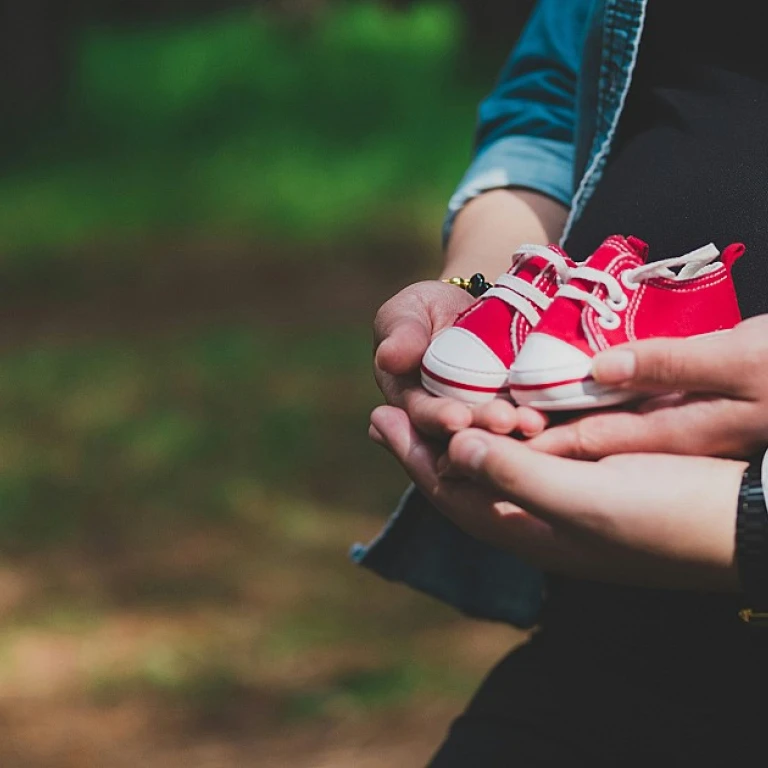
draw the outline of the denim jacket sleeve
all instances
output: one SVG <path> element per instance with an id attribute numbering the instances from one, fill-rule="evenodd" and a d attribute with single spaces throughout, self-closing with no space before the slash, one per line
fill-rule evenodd
<path id="1" fill-rule="evenodd" d="M 592 0 L 538 0 L 492 91 L 480 104 L 474 144 L 473 160 L 450 201 L 443 228 L 443 242 L 447 242 L 455 217 L 466 203 L 489 189 L 518 186 L 536 190 L 570 206 L 574 188 L 574 148 L 576 121 L 577 80 Z"/>

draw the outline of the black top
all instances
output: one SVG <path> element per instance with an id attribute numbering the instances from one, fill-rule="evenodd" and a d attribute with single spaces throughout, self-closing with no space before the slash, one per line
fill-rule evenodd
<path id="1" fill-rule="evenodd" d="M 746 253 L 734 267 L 734 277 L 744 317 L 768 312 L 768 43 L 755 12 L 759 5 L 734 0 L 726 7 L 685 0 L 650 0 L 635 72 L 615 142 L 604 176 L 580 219 L 575 223 L 564 247 L 574 259 L 582 260 L 610 234 L 636 235 L 649 243 L 651 261 L 679 255 L 712 241 L 721 250 L 733 241 L 746 243 Z M 738 602 L 735 597 L 590 584 L 569 579 L 553 578 L 543 624 L 563 625 L 570 639 L 581 637 L 591 645 L 597 644 L 607 652 L 645 655 L 672 642 L 712 650 L 712 637 L 724 652 L 733 641 L 736 655 L 748 659 L 742 646 L 744 626 L 737 617 Z M 763 651 L 759 657 L 768 664 L 768 656 Z"/>
<path id="2" fill-rule="evenodd" d="M 744 257 L 735 265 L 734 274 L 744 317 L 768 311 L 766 292 L 768 267 L 762 255 L 768 253 L 768 42 L 753 3 L 732 0 L 727 7 L 688 0 L 650 0 L 634 75 L 606 171 L 580 220 L 576 222 L 565 246 L 575 259 L 584 259 L 609 233 L 633 234 L 649 242 L 651 260 L 679 255 L 711 241 L 721 249 L 737 240 L 748 246 Z"/>

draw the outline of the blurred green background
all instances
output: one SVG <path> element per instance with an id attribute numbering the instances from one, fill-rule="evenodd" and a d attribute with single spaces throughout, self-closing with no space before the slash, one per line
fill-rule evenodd
<path id="1" fill-rule="evenodd" d="M 380 303 L 409 282 L 434 275 L 440 260 L 439 234 L 445 205 L 470 156 L 475 110 L 517 35 L 530 3 L 377 2 L 165 3 L 62 4 L 40 1 L 2 4 L 5 86 L 0 184 L 0 763 L 5 768 L 231 766 L 370 768 L 421 766 L 489 667 L 521 636 L 509 628 L 472 621 L 425 597 L 379 580 L 349 563 L 347 548 L 376 534 L 406 484 L 392 459 L 366 439 L 368 412 L 381 401 L 371 375 L 371 322 Z"/>

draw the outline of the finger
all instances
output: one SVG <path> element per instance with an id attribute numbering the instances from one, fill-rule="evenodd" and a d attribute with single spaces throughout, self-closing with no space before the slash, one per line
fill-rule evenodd
<path id="1" fill-rule="evenodd" d="M 405 397 L 409 390 L 416 390 L 423 391 L 418 373 L 413 373 L 406 375 L 396 376 L 383 372 L 375 365 L 374 370 L 375 378 L 387 404 L 402 408 L 405 407 Z"/>
<path id="2" fill-rule="evenodd" d="M 431 446 L 415 431 L 403 410 L 387 406 L 379 406 L 371 415 L 371 421 L 375 429 L 382 435 L 390 450 L 406 470 L 412 480 L 436 503 L 455 520 L 464 519 L 469 511 L 472 518 L 470 526 L 475 530 L 492 530 L 496 527 L 492 519 L 482 520 L 483 516 L 487 518 L 492 508 L 504 517 L 525 515 L 519 508 L 500 499 L 491 496 L 483 485 L 469 482 L 466 475 L 459 472 L 447 462 L 443 455 Z"/>
<path id="3" fill-rule="evenodd" d="M 439 484 L 433 500 L 448 518 L 474 538 L 511 553 L 548 571 L 569 572 L 574 575 L 586 576 L 594 571 L 595 558 L 593 548 L 566 532 L 561 525 L 556 532 L 550 524 L 510 502 L 496 499 L 480 484 L 468 481 L 463 477 L 456 482 L 439 477 Z"/>
<path id="4" fill-rule="evenodd" d="M 380 431 L 372 424 L 369 425 L 368 435 L 371 440 L 375 443 L 383 447 L 387 447 L 386 441 Z"/>
<path id="5" fill-rule="evenodd" d="M 746 443 L 751 440 L 757 447 L 761 439 L 761 425 L 755 418 L 753 403 L 722 398 L 665 396 L 647 401 L 637 412 L 614 411 L 586 416 L 566 424 L 550 428 L 526 442 L 531 449 L 552 455 L 590 461 L 621 453 L 666 453 L 731 457 L 743 456 Z M 755 424 L 754 431 L 744 426 L 750 424 Z"/>
<path id="6" fill-rule="evenodd" d="M 438 479 L 442 482 L 452 480 L 466 480 L 467 476 L 459 471 L 451 462 L 447 454 L 443 454 L 438 457 L 436 465 L 437 475 Z"/>
<path id="7" fill-rule="evenodd" d="M 706 392 L 741 397 L 745 391 L 745 378 L 743 374 L 744 352 L 743 346 L 731 330 L 715 336 L 695 337 L 682 339 L 651 339 L 622 345 L 600 353 L 594 358 L 592 374 L 599 384 L 620 385 L 645 391 L 668 391 L 683 390 L 693 392 Z"/>
<path id="8" fill-rule="evenodd" d="M 613 454 L 629 452 L 651 452 L 662 450 L 661 446 L 667 445 L 666 450 L 674 450 L 668 444 L 670 435 L 658 429 L 664 425 L 652 425 L 640 414 L 629 412 L 614 412 L 586 416 L 565 424 L 551 427 L 528 440 L 526 444 L 530 449 L 556 456 L 589 461 L 594 461 Z"/>
<path id="9" fill-rule="evenodd" d="M 547 427 L 549 423 L 547 415 L 530 407 L 522 406 L 517 409 L 518 429 L 523 436 L 530 438 L 544 431 Z"/>
<path id="10" fill-rule="evenodd" d="M 415 484 L 423 489 L 433 490 L 437 483 L 436 454 L 416 432 L 406 413 L 401 409 L 390 406 L 380 406 L 371 413 L 371 423 L 380 434 L 395 457 Z"/>
<path id="11" fill-rule="evenodd" d="M 679 391 L 661 394 L 647 398 L 637 402 L 633 410 L 640 414 L 653 412 L 665 407 L 670 407 L 681 406 L 690 401 L 691 397 L 707 397 L 704 395 L 692 395 L 688 393 Z"/>
<path id="12" fill-rule="evenodd" d="M 595 559 L 582 543 L 571 540 L 566 531 L 555 534 L 548 523 L 525 511 L 515 504 L 489 493 L 483 485 L 462 479 L 451 479 L 437 476 L 436 469 L 440 465 L 435 454 L 412 428 L 406 414 L 402 410 L 382 405 L 372 413 L 372 421 L 417 487 L 454 523 L 475 538 L 506 549 L 549 570 L 566 571 L 587 575 Z"/>
<path id="13" fill-rule="evenodd" d="M 500 398 L 497 398 L 489 402 L 476 405 L 471 409 L 472 418 L 471 425 L 475 427 L 499 434 L 509 434 L 519 427 L 519 422 L 517 410 L 511 402 Z"/>
<path id="14" fill-rule="evenodd" d="M 443 438 L 470 426 L 472 422 L 472 409 L 466 404 L 451 398 L 434 396 L 422 388 L 414 386 L 405 391 L 402 398 L 403 407 L 416 430 L 431 437 Z"/>
<path id="15" fill-rule="evenodd" d="M 586 525 L 594 518 L 596 509 L 594 488 L 605 478 L 606 473 L 600 465 L 552 456 L 531 450 L 519 441 L 506 437 L 491 435 L 480 430 L 468 429 L 454 436 L 449 445 L 450 460 L 458 469 L 483 482 L 510 501 L 552 523 L 565 522 Z M 607 489 L 601 489 L 601 493 L 604 497 Z"/>
<path id="16" fill-rule="evenodd" d="M 438 475 L 441 476 L 450 470 L 450 462 L 447 454 L 443 453 L 438 458 L 436 464 L 436 470 Z"/>

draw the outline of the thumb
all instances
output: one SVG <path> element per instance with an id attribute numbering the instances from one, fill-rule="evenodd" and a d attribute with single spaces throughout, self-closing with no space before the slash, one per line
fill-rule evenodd
<path id="1" fill-rule="evenodd" d="M 405 288 L 382 305 L 375 316 L 374 328 L 375 366 L 383 371 L 395 376 L 411 373 L 417 369 L 435 331 L 451 323 L 461 309 L 474 301 L 466 292 L 438 281 L 423 281 Z"/>
<path id="2" fill-rule="evenodd" d="M 597 383 L 624 386 L 628 388 L 650 391 L 669 392 L 679 390 L 744 397 L 745 383 L 739 362 L 743 354 L 742 345 L 732 329 L 712 336 L 681 338 L 661 338 L 629 343 L 598 353 L 593 362 L 592 374 Z"/>
<path id="3" fill-rule="evenodd" d="M 566 522 L 586 526 L 596 513 L 594 488 L 604 479 L 603 468 L 598 464 L 553 456 L 532 450 L 520 442 L 509 437 L 493 435 L 482 430 L 468 429 L 454 435 L 449 445 L 449 456 L 452 466 L 492 487 L 506 499 L 549 522 Z"/>
<path id="4" fill-rule="evenodd" d="M 413 316 L 401 316 L 398 320 L 390 325 L 376 349 L 375 358 L 375 365 L 380 369 L 395 376 L 409 373 L 417 369 L 430 342 L 430 331 L 424 319 Z"/>

